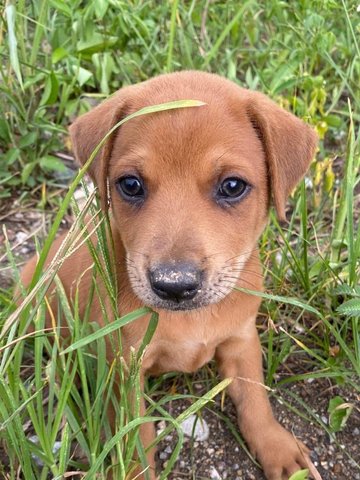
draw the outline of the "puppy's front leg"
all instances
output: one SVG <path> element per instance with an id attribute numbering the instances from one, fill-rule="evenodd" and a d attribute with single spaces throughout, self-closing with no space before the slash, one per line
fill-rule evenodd
<path id="1" fill-rule="evenodd" d="M 263 385 L 262 361 L 261 348 L 254 321 L 254 325 L 244 338 L 233 337 L 221 344 L 216 351 L 216 357 L 221 375 L 228 378 L 233 377 L 234 379 L 228 390 L 237 410 L 239 426 L 242 434 L 249 446 L 251 451 L 261 463 L 268 480 L 279 480 L 288 479 L 291 474 L 302 468 L 316 469 L 312 465 L 308 455 L 308 450 L 302 443 L 298 441 L 277 422 L 273 416 L 266 390 Z"/>

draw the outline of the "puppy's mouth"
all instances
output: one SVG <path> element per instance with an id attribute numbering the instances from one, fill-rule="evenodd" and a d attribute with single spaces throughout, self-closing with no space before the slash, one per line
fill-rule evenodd
<path id="1" fill-rule="evenodd" d="M 157 265 L 147 269 L 146 274 L 141 275 L 135 263 L 128 259 L 127 263 L 130 281 L 134 292 L 144 304 L 154 308 L 175 311 L 188 311 L 202 308 L 219 302 L 227 296 L 233 289 L 238 279 L 239 271 L 233 276 L 229 275 L 228 266 L 210 277 L 207 271 L 201 269 L 196 265 L 190 262 L 180 262 L 174 261 Z"/>
<path id="2" fill-rule="evenodd" d="M 199 309 L 209 304 L 203 304 L 199 302 L 191 301 L 183 301 L 179 302 L 173 301 L 157 301 L 155 297 L 151 303 L 147 303 L 147 305 L 157 309 L 173 311 L 189 311 Z"/>

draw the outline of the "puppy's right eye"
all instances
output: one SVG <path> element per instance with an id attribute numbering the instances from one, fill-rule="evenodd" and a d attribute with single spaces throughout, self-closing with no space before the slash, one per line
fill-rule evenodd
<path id="1" fill-rule="evenodd" d="M 144 199 L 145 193 L 142 181 L 138 177 L 134 176 L 128 176 L 119 178 L 116 182 L 116 188 L 119 194 L 126 200 L 132 202 L 142 200 Z"/>

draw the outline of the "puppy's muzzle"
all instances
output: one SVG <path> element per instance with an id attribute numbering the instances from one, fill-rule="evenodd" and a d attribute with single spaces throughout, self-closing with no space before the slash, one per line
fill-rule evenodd
<path id="1" fill-rule="evenodd" d="M 149 278 L 151 287 L 154 293 L 163 300 L 179 303 L 188 300 L 192 300 L 201 291 L 202 279 L 202 272 L 194 265 L 190 263 L 173 263 L 169 264 L 162 264 L 153 269 L 149 270 Z"/>

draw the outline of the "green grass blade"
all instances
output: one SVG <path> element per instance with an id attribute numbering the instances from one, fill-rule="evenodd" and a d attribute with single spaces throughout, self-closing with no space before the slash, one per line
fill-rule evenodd
<path id="1" fill-rule="evenodd" d="M 240 20 L 242 16 L 246 10 L 250 5 L 254 3 L 254 0 L 248 0 L 241 6 L 236 14 L 228 24 L 223 28 L 222 32 L 217 40 L 214 45 L 206 56 L 204 63 L 204 67 L 205 69 L 217 54 L 220 48 L 226 38 L 229 34 L 231 30 Z"/>
<path id="2" fill-rule="evenodd" d="M 72 352 L 89 344 L 115 331 L 137 319 L 147 314 L 152 312 L 151 308 L 145 307 L 134 311 L 122 317 L 117 319 L 105 326 L 101 328 L 92 334 L 85 337 L 79 340 L 71 345 L 59 354 L 62 355 Z"/>
<path id="3" fill-rule="evenodd" d="M 268 300 L 272 300 L 276 302 L 283 303 L 295 306 L 314 314 L 319 317 L 323 319 L 323 315 L 315 308 L 297 299 L 278 295 L 274 295 L 259 291 L 256 291 L 238 287 L 234 287 L 235 290 L 252 295 L 258 296 L 261 298 Z"/>
<path id="4" fill-rule="evenodd" d="M 16 26 L 16 9 L 14 4 L 10 3 L 5 7 L 5 15 L 7 23 L 8 31 L 8 39 L 10 58 L 10 62 L 22 90 L 24 88 L 18 55 L 17 49 Z"/>
<path id="5" fill-rule="evenodd" d="M 166 69 L 167 72 L 171 72 L 172 68 L 172 61 L 173 53 L 174 41 L 176 26 L 176 17 L 178 9 L 178 0 L 173 0 L 172 5 L 171 13 L 170 26 L 170 30 L 168 46 L 168 51 Z"/>
<path id="6" fill-rule="evenodd" d="M 144 417 L 138 418 L 133 420 L 128 423 L 113 436 L 109 441 L 104 444 L 101 452 L 95 461 L 91 468 L 84 477 L 84 480 L 92 479 L 110 451 L 111 451 L 118 442 L 133 430 L 146 423 L 159 421 L 162 420 L 162 417 L 152 417 Z"/>
<path id="7" fill-rule="evenodd" d="M 149 323 L 146 332 L 144 336 L 140 347 L 137 353 L 139 359 L 142 355 L 146 347 L 150 342 L 156 330 L 158 323 L 159 316 L 157 312 L 153 312 L 149 321 Z"/>

